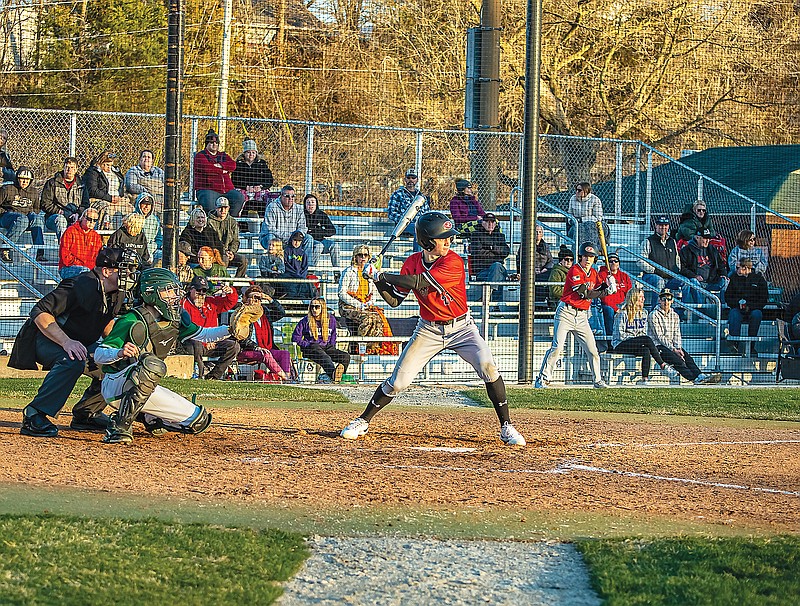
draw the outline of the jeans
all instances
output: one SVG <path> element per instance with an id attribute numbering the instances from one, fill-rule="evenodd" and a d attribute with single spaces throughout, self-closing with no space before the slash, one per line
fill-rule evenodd
<path id="1" fill-rule="evenodd" d="M 66 266 L 60 269 L 59 273 L 62 279 L 72 278 L 84 272 L 91 271 L 88 267 L 77 265 L 72 266 Z"/>
<path id="2" fill-rule="evenodd" d="M 320 258 L 323 253 L 328 253 L 330 256 L 332 265 L 337 269 L 339 266 L 339 246 L 337 241 L 327 238 L 321 241 L 314 241 L 313 248 L 313 252 L 310 258 L 310 266 L 316 266 L 319 262 Z"/>
<path id="3" fill-rule="evenodd" d="M 615 318 L 616 310 L 612 307 L 606 304 L 602 304 L 602 310 L 604 326 L 605 334 L 609 336 L 613 334 L 614 316 Z"/>
<path id="4" fill-rule="evenodd" d="M 217 192 L 213 190 L 198 190 L 195 192 L 197 202 L 203 207 L 208 215 L 216 209 L 216 200 L 220 197 L 224 197 L 228 199 L 230 204 L 230 216 L 237 217 L 239 216 L 244 205 L 246 199 L 243 193 L 235 188 L 225 193 Z"/>
<path id="5" fill-rule="evenodd" d="M 737 308 L 730 309 L 728 322 L 729 332 L 730 336 L 741 336 L 741 327 L 743 322 L 749 321 L 748 330 L 748 336 L 753 337 L 757 336 L 763 316 L 762 310 L 753 310 L 743 311 Z"/>
<path id="6" fill-rule="evenodd" d="M 657 347 L 664 361 L 668 364 L 672 365 L 679 374 L 687 380 L 694 381 L 701 373 L 695 362 L 688 352 L 681 350 L 683 353 L 683 359 L 671 350 L 659 344 Z"/>
<path id="7" fill-rule="evenodd" d="M 627 354 L 642 358 L 641 368 L 642 378 L 646 380 L 649 376 L 652 356 L 660 366 L 664 366 L 664 362 L 660 352 L 651 338 L 645 335 L 622 340 L 618 345 L 613 348 L 613 352 Z"/>
<path id="8" fill-rule="evenodd" d="M 476 282 L 505 282 L 508 274 L 507 270 L 501 262 L 494 262 L 488 267 L 478 272 L 475 276 Z M 491 286 L 491 301 L 501 301 L 503 293 L 503 286 Z M 475 286 L 473 294 L 482 292 L 483 287 Z M 478 294 L 475 300 L 480 300 L 480 294 Z"/>
<path id="9" fill-rule="evenodd" d="M 47 231 L 50 232 L 55 232 L 59 241 L 68 226 L 67 218 L 61 214 L 54 214 L 47 217 L 44 224 Z"/>
<path id="10" fill-rule="evenodd" d="M 44 244 L 43 235 L 44 224 L 41 215 L 37 213 L 29 213 L 25 214 L 12 211 L 8 211 L 0 215 L 0 227 L 6 229 L 8 239 L 17 244 L 26 230 L 31 232 L 33 244 L 41 246 Z"/>
<path id="11" fill-rule="evenodd" d="M 687 285 L 682 287 L 682 300 L 684 304 L 693 305 L 702 304 L 708 301 L 701 291 L 714 292 L 718 292 L 721 299 L 723 292 L 727 285 L 727 279 L 722 275 L 718 280 L 712 283 L 701 282 L 694 278 L 690 279 L 690 282 L 693 286 L 702 288 L 698 290 Z"/>
<path id="12" fill-rule="evenodd" d="M 665 288 L 669 288 L 675 295 L 682 286 L 681 281 L 675 278 L 664 278 L 654 273 L 644 273 L 641 280 L 654 288 L 655 292 L 648 290 L 645 291 L 646 302 L 645 303 L 645 308 L 650 309 L 654 308 L 658 301 L 658 293 Z"/>

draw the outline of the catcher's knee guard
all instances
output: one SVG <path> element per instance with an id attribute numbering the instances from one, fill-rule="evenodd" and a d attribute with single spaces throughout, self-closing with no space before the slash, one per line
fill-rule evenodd
<path id="1" fill-rule="evenodd" d="M 112 415 L 112 420 L 109 432 L 110 436 L 116 433 L 130 434 L 131 425 L 161 380 L 166 374 L 167 367 L 163 360 L 150 353 L 145 353 L 140 356 L 136 366 L 130 374 L 125 383 L 122 397 L 117 412 Z"/>

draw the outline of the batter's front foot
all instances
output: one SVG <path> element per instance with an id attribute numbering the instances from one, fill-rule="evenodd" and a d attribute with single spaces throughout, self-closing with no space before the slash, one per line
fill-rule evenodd
<path id="1" fill-rule="evenodd" d="M 510 423 L 506 422 L 501 428 L 500 437 L 503 442 L 509 445 L 516 446 L 526 446 L 526 441 L 524 438 Z"/>
<path id="2" fill-rule="evenodd" d="M 534 384 L 534 388 L 545 388 L 549 387 L 550 383 L 551 382 L 547 380 L 540 376 L 536 379 Z"/>
<path id="3" fill-rule="evenodd" d="M 359 417 L 351 422 L 341 431 L 340 436 L 345 439 L 354 440 L 366 434 L 368 430 L 369 423 L 362 418 Z"/>

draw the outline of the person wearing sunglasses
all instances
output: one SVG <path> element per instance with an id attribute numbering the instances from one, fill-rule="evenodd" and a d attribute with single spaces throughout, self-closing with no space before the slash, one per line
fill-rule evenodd
<path id="1" fill-rule="evenodd" d="M 320 365 L 326 373 L 317 380 L 322 383 L 339 383 L 347 369 L 350 361 L 350 354 L 336 347 L 336 339 L 337 323 L 333 314 L 328 313 L 325 298 L 317 297 L 310 301 L 307 315 L 298 322 L 292 334 L 292 341 L 299 346 L 304 358 Z"/>
<path id="2" fill-rule="evenodd" d="M 627 293 L 632 289 L 633 285 L 631 277 L 625 272 L 620 269 L 620 260 L 618 252 L 610 252 L 606 261 L 606 265 L 599 270 L 598 274 L 601 280 L 605 282 L 609 276 L 613 276 L 617 286 L 617 290 L 613 293 L 600 298 L 605 332 L 609 336 L 613 334 L 615 315 L 625 301 Z"/>
<path id="3" fill-rule="evenodd" d="M 679 243 L 683 240 L 688 243 L 699 230 L 704 229 L 709 229 L 711 239 L 715 238 L 717 234 L 714 228 L 712 219 L 708 211 L 706 203 L 702 200 L 698 200 L 693 203 L 686 206 L 679 220 L 679 225 L 674 236 Z"/>
<path id="4" fill-rule="evenodd" d="M 286 245 L 295 232 L 300 232 L 302 236 L 301 244 L 309 260 L 313 258 L 314 248 L 314 239 L 309 233 L 303 205 L 297 203 L 297 193 L 293 186 L 287 184 L 282 188 L 280 198 L 270 203 L 267 207 L 264 219 L 261 225 L 259 236 L 259 240 L 265 251 L 269 245 L 269 241 L 274 238 L 280 238 Z"/>
<path id="5" fill-rule="evenodd" d="M 230 310 L 238 303 L 238 294 L 232 286 L 226 285 L 216 291 L 214 296 L 209 296 L 209 280 L 205 277 L 196 275 L 189 284 L 186 297 L 182 303 L 183 309 L 187 311 L 192 322 L 202 328 L 215 328 L 219 326 L 219 314 Z M 237 341 L 231 337 L 223 340 L 207 344 L 194 340 L 189 340 L 185 342 L 192 350 L 197 370 L 197 378 L 222 380 L 229 366 L 233 363 L 240 351 L 240 347 Z M 202 357 L 217 357 L 218 359 L 212 370 L 208 371 Z"/>
<path id="6" fill-rule="evenodd" d="M 752 264 L 752 272 L 765 276 L 768 264 L 768 257 L 765 249 L 756 246 L 756 238 L 755 233 L 748 229 L 744 229 L 739 232 L 736 237 L 736 245 L 731 251 L 728 258 L 728 266 L 730 270 L 728 277 L 731 278 L 735 273 L 740 260 L 749 259 Z"/>
<path id="7" fill-rule="evenodd" d="M 68 227 L 64 233 L 59 243 L 59 273 L 62 279 L 71 278 L 89 270 L 94 266 L 97 255 L 103 246 L 102 238 L 96 230 L 99 213 L 98 209 L 88 208 L 83 210 L 80 220 Z"/>

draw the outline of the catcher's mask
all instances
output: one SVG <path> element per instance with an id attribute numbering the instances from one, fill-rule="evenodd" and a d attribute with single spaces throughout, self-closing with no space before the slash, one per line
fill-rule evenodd
<path id="1" fill-rule="evenodd" d="M 183 290 L 178 277 L 172 272 L 164 268 L 153 268 L 142 271 L 139 282 L 139 293 L 143 302 L 156 308 L 164 319 L 173 322 L 179 321 L 181 314 L 181 301 Z"/>

